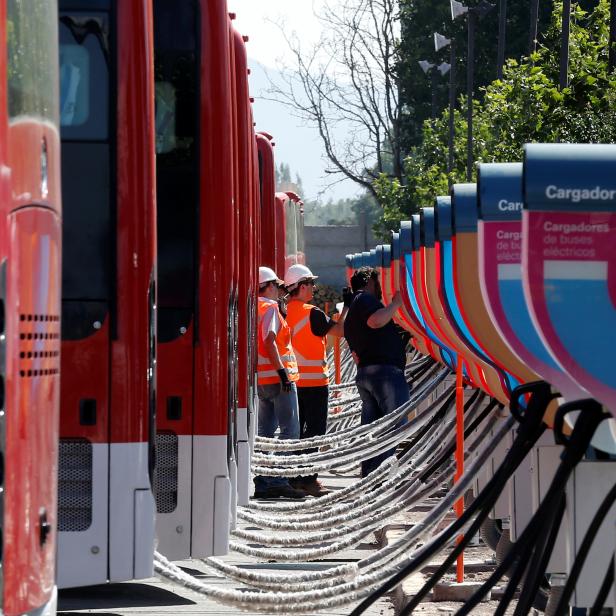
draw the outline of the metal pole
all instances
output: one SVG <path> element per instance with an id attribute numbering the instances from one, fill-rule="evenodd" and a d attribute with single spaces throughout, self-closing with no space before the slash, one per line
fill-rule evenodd
<path id="1" fill-rule="evenodd" d="M 430 72 L 431 74 L 431 118 L 434 120 L 436 117 L 436 93 L 437 83 L 436 74 L 437 70 L 436 67 L 433 67 Z"/>
<path id="2" fill-rule="evenodd" d="M 456 470 L 454 478 L 454 484 L 458 482 L 464 473 L 464 432 L 465 428 L 464 423 L 464 395 L 463 380 L 464 360 L 460 355 L 457 355 L 456 376 L 456 450 L 455 454 L 456 464 Z M 461 552 L 457 559 L 456 574 L 456 582 L 461 584 L 464 580 L 464 552 Z M 461 496 L 454 506 L 457 518 L 462 516 L 464 512 L 464 496 Z M 458 544 L 461 540 L 463 535 L 459 535 L 457 539 Z"/>
<path id="3" fill-rule="evenodd" d="M 472 178 L 473 162 L 473 116 L 474 62 L 474 50 L 475 24 L 477 17 L 475 11 L 469 9 L 468 16 L 468 46 L 467 69 L 467 160 L 466 179 L 470 182 Z"/>
<path id="4" fill-rule="evenodd" d="M 454 40 L 452 40 L 450 44 L 450 66 L 449 93 L 449 133 L 448 156 L 448 163 L 447 168 L 449 179 L 449 189 L 453 183 L 451 175 L 453 171 L 454 161 L 454 138 L 455 134 L 454 117 L 456 94 L 455 71 L 456 61 Z"/>
<path id="5" fill-rule="evenodd" d="M 615 48 L 616 40 L 616 0 L 610 0 L 610 22 L 609 45 L 609 53 L 608 68 L 609 72 L 612 72 L 616 64 L 616 52 Z"/>
<path id="6" fill-rule="evenodd" d="M 561 37 L 560 67 L 559 80 L 559 85 L 560 89 L 566 88 L 568 84 L 568 72 L 569 50 L 570 22 L 571 0 L 563 0 L 562 22 Z"/>
<path id="7" fill-rule="evenodd" d="M 537 33 L 538 25 L 539 0 L 531 0 L 530 16 L 529 49 L 529 56 L 536 51 Z"/>
<path id="8" fill-rule="evenodd" d="M 498 36 L 497 59 L 497 79 L 502 79 L 503 73 L 503 68 L 505 61 L 506 33 L 507 7 L 507 0 L 499 0 L 499 25 Z"/>

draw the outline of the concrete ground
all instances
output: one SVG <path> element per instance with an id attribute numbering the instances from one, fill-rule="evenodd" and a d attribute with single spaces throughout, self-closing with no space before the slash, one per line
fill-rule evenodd
<path id="1" fill-rule="evenodd" d="M 60 591 L 58 613 L 62 616 L 77 614 L 97 614 L 101 616 L 130 616 L 138 614 L 156 616 L 172 614 L 201 615 L 220 615 L 240 612 L 219 604 L 208 598 L 163 579 L 154 578 L 142 581 L 66 590 Z M 264 563 L 252 558 L 232 553 L 223 559 L 227 562 L 244 567 L 266 571 L 308 571 L 359 560 L 378 549 L 377 537 L 373 537 L 373 542 L 365 543 L 338 554 L 333 558 L 320 561 L 295 564 L 281 563 Z M 394 592 L 379 601 L 365 614 L 369 616 L 394 616 L 424 582 L 444 556 L 440 554 L 437 558 L 421 571 L 412 575 Z M 466 555 L 467 571 L 465 579 L 470 582 L 483 581 L 494 568 L 493 553 L 483 545 L 468 548 Z M 200 560 L 188 560 L 178 563 L 184 570 L 207 584 L 218 585 L 231 589 L 239 585 L 213 573 Z M 380 542 L 391 541 L 424 514 L 426 507 L 422 506 L 394 519 L 379 536 Z M 435 600 L 431 592 L 415 613 L 425 616 L 441 616 L 454 613 L 462 603 Z M 328 487 L 335 488 L 347 484 L 355 478 L 327 475 L 321 478 Z M 487 616 L 494 613 L 498 601 L 494 599 L 479 605 L 472 613 L 480 616 Z M 334 616 L 349 614 L 353 606 L 345 606 L 319 613 Z M 456 579 L 452 570 L 444 580 L 452 582 Z"/>

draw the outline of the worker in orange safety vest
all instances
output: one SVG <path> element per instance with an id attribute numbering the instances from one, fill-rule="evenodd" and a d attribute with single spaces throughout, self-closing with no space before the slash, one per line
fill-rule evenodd
<path id="1" fill-rule="evenodd" d="M 344 305 L 338 323 L 330 318 L 319 308 L 309 303 L 313 298 L 314 285 L 317 278 L 306 265 L 297 264 L 290 267 L 285 275 L 285 286 L 289 294 L 286 320 L 291 329 L 292 343 L 299 371 L 298 390 L 300 439 L 308 438 L 325 434 L 327 425 L 329 384 L 326 350 L 327 335 L 342 337 L 344 321 L 352 298 L 350 291 L 344 292 Z M 318 475 L 305 476 L 291 480 L 291 485 L 313 496 L 320 496 L 329 493 L 318 480 Z M 307 450 L 300 453 L 309 453 L 317 450 Z"/>
<path id="2" fill-rule="evenodd" d="M 278 301 L 283 284 L 274 271 L 267 267 L 259 267 L 258 327 L 258 355 L 257 378 L 259 405 L 258 414 L 258 435 L 262 437 L 273 438 L 276 430 L 280 430 L 279 439 L 298 439 L 300 434 L 296 383 L 299 378 L 297 363 L 291 344 L 291 330 L 280 312 Z M 274 477 L 258 476 L 254 478 L 255 488 L 255 498 L 271 499 L 281 497 L 297 499 L 305 497 L 306 493 L 291 486 L 288 479 L 284 477 Z"/>

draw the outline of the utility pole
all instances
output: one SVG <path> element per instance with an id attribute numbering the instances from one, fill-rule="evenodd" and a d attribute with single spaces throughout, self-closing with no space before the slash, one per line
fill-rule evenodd
<path id="1" fill-rule="evenodd" d="M 435 51 L 437 52 L 449 45 L 450 51 L 450 60 L 449 65 L 443 63 L 439 66 L 442 76 L 449 70 L 449 129 L 448 158 L 447 167 L 449 186 L 451 189 L 452 181 L 452 175 L 454 163 L 454 141 L 455 135 L 454 118 L 456 95 L 455 68 L 456 58 L 454 41 L 438 33 L 434 33 L 434 37 Z"/>
<path id="2" fill-rule="evenodd" d="M 499 27 L 498 32 L 497 65 L 497 79 L 502 79 L 503 75 L 503 69 L 505 62 L 506 34 L 507 6 L 507 0 L 499 0 Z"/>
<path id="3" fill-rule="evenodd" d="M 467 63 L 467 153 L 466 176 L 467 181 L 471 181 L 472 177 L 473 163 L 473 100 L 474 78 L 474 47 L 476 23 L 492 10 L 495 6 L 486 0 L 482 0 L 477 6 L 470 8 L 464 5 L 457 0 L 450 0 L 452 21 L 463 15 L 468 14 L 467 22 L 468 32 Z"/>
<path id="4" fill-rule="evenodd" d="M 536 47 L 538 32 L 538 22 L 539 0 L 531 0 L 530 7 L 530 17 L 529 40 L 528 54 L 531 55 L 536 51 Z"/>
<path id="5" fill-rule="evenodd" d="M 616 51 L 615 47 L 616 41 L 616 0 L 610 0 L 610 24 L 609 33 L 608 68 L 609 72 L 613 71 L 616 64 Z"/>
<path id="6" fill-rule="evenodd" d="M 569 51 L 570 25 L 571 0 L 563 0 L 562 18 L 561 39 L 560 64 L 559 77 L 559 86 L 561 90 L 568 86 L 568 73 Z"/>

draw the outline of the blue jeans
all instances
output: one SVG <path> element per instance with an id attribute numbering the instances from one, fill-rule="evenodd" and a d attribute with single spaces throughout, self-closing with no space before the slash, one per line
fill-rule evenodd
<path id="1" fill-rule="evenodd" d="M 299 439 L 300 434 L 299 421 L 298 402 L 296 385 L 292 384 L 291 392 L 284 392 L 280 384 L 258 386 L 259 407 L 258 412 L 258 436 L 272 438 L 279 426 L 280 430 L 279 439 Z M 289 486 L 289 480 L 284 477 L 272 477 L 256 476 L 254 480 L 256 491 L 262 491 L 272 487 Z"/>
<path id="2" fill-rule="evenodd" d="M 409 400 L 410 396 L 409 386 L 401 369 L 392 365 L 371 365 L 358 368 L 356 382 L 362 402 L 361 425 L 369 424 L 393 411 Z M 362 478 L 374 470 L 388 457 L 395 454 L 395 448 L 362 462 Z M 406 424 L 406 418 L 402 418 L 398 425 Z"/>

